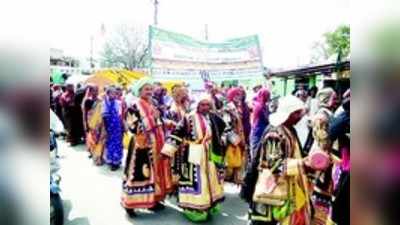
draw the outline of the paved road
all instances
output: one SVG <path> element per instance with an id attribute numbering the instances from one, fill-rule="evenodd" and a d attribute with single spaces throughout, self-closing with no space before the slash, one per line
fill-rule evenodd
<path id="1" fill-rule="evenodd" d="M 120 198 L 122 169 L 112 172 L 106 167 L 97 167 L 93 165 L 92 161 L 88 159 L 88 155 L 83 145 L 71 148 L 63 141 L 59 140 L 59 153 L 61 157 L 60 161 L 61 167 L 60 174 L 62 177 L 61 183 L 62 193 L 66 215 L 66 220 L 65 225 L 189 225 L 194 224 L 185 219 L 180 212 L 180 208 L 176 206 L 176 202 L 174 197 L 167 199 L 165 209 L 156 213 L 144 210 L 139 212 L 138 218 L 132 219 L 126 216 L 125 212 L 118 202 Z M 238 196 L 239 188 L 231 184 L 225 184 L 226 199 L 223 205 L 222 213 L 203 225 L 243 225 L 247 224 L 247 209 L 246 205 Z"/>

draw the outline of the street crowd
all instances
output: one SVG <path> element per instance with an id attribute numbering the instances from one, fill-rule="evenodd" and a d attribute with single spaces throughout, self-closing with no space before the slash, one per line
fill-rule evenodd
<path id="1" fill-rule="evenodd" d="M 127 89 L 117 85 L 99 88 L 96 84 L 66 85 L 50 84 L 50 117 L 59 118 L 65 128 L 65 139 L 72 146 L 85 143 L 90 158 L 96 166 L 106 165 L 113 171 L 123 170 L 123 179 L 121 183 L 121 204 L 129 216 L 139 219 L 137 209 L 144 208 L 156 211 L 164 209 L 163 202 L 168 195 L 175 195 L 186 219 L 197 222 L 205 221 L 220 212 L 224 202 L 224 182 L 230 182 L 241 186 L 240 197 L 248 203 L 249 224 L 258 225 L 303 225 L 350 224 L 350 95 L 349 89 L 342 96 L 329 86 L 319 89 L 300 87 L 290 95 L 278 97 L 272 95 L 269 87 L 260 85 L 250 90 L 240 87 L 222 87 L 210 81 L 205 81 L 205 92 L 195 95 L 186 85 L 176 84 L 169 91 L 152 78 L 146 77 L 136 81 Z"/>

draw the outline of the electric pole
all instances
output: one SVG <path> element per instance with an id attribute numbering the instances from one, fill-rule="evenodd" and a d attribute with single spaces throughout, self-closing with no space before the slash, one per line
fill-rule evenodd
<path id="1" fill-rule="evenodd" d="M 158 0 L 154 0 L 153 2 L 154 6 L 154 24 L 152 25 L 157 26 L 158 24 L 158 4 L 159 4 Z"/>
<path id="2" fill-rule="evenodd" d="M 208 41 L 208 24 L 205 24 L 205 40 Z"/>
<path id="3" fill-rule="evenodd" d="M 93 35 L 91 35 L 90 40 L 90 67 L 93 68 L 94 68 L 93 57 L 93 43 L 94 39 Z"/>

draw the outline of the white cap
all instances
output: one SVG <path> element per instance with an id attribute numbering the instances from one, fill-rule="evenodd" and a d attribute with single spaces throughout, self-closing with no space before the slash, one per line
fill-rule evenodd
<path id="1" fill-rule="evenodd" d="M 292 113 L 306 108 L 305 107 L 304 102 L 303 102 L 298 98 L 294 96 L 290 95 L 289 96 L 285 96 L 279 99 L 278 107 L 276 112 L 271 114 L 269 118 L 270 122 L 270 124 L 274 126 L 278 126 L 284 123 L 289 118 Z"/>

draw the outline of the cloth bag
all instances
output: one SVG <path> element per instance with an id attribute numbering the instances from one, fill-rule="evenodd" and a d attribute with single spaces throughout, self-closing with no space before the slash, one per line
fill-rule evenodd
<path id="1" fill-rule="evenodd" d="M 203 144 L 190 143 L 189 146 L 189 150 L 188 161 L 193 164 L 196 165 L 200 165 L 202 160 L 203 160 L 203 156 L 204 148 Z"/>
<path id="2" fill-rule="evenodd" d="M 253 196 L 253 201 L 259 203 L 276 206 L 283 206 L 288 198 L 289 188 L 288 181 L 283 176 L 276 177 L 272 174 L 271 170 L 267 169 L 263 169 L 259 172 L 259 176 L 258 178 Z"/>
<path id="3" fill-rule="evenodd" d="M 232 168 L 240 168 L 242 165 L 242 154 L 241 150 L 239 146 L 235 146 L 231 144 L 227 147 L 227 148 L 225 156 L 225 160 L 227 164 L 227 167 Z"/>

